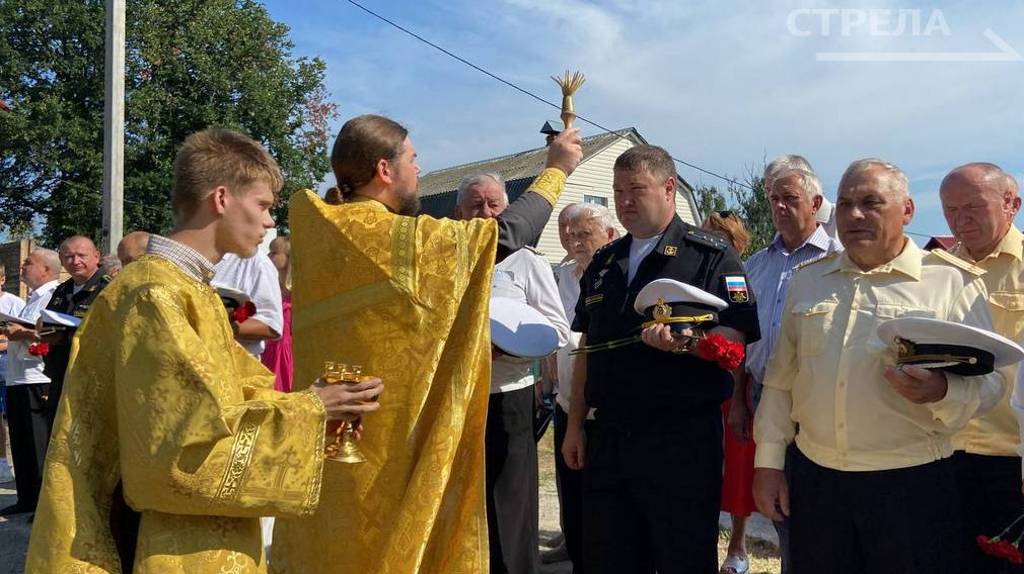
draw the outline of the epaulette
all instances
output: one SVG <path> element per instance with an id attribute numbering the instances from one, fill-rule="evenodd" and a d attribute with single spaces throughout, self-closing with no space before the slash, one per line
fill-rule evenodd
<path id="1" fill-rule="evenodd" d="M 545 254 L 541 251 L 535 247 L 528 245 L 527 244 L 524 248 L 529 251 L 535 254 L 543 257 Z"/>
<path id="2" fill-rule="evenodd" d="M 689 229 L 686 234 L 686 239 L 692 242 L 706 247 L 710 247 L 717 250 L 726 250 L 728 245 L 725 239 L 717 235 L 697 229 Z"/>
<path id="3" fill-rule="evenodd" d="M 605 253 L 610 251 L 612 248 L 623 240 L 625 236 L 623 236 L 613 240 L 598 248 L 595 252 L 592 258 L 593 261 L 601 260 Z M 615 258 L 615 253 L 610 253 L 606 259 L 601 264 L 604 266 L 610 265 Z"/>
<path id="4" fill-rule="evenodd" d="M 793 271 L 797 271 L 810 266 L 819 262 L 825 261 L 830 259 L 838 255 L 841 251 L 834 251 L 827 253 L 823 254 L 798 264 L 793 267 Z"/>
<path id="5" fill-rule="evenodd" d="M 941 248 L 937 248 L 930 251 L 931 254 L 950 264 L 976 276 L 980 276 L 986 273 L 985 270 L 964 260 Z"/>

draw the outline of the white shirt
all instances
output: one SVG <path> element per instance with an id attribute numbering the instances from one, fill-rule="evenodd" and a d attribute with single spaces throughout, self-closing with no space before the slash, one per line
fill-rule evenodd
<path id="1" fill-rule="evenodd" d="M 16 315 L 21 312 L 25 305 L 25 302 L 15 295 L 5 292 L 0 292 L 0 312 L 10 315 Z"/>
<path id="2" fill-rule="evenodd" d="M 237 289 L 247 294 L 256 306 L 256 313 L 251 317 L 267 325 L 279 335 L 283 332 L 283 305 L 277 269 L 266 255 L 259 254 L 244 259 L 229 253 L 214 267 L 215 273 L 212 283 L 220 284 Z M 241 343 L 246 350 L 257 357 L 263 352 L 264 346 L 263 340 Z"/>
<path id="3" fill-rule="evenodd" d="M 527 304 L 537 310 L 552 323 L 558 333 L 559 348 L 567 344 L 569 332 L 569 326 L 549 263 L 543 258 L 528 249 L 519 249 L 495 266 L 491 297 L 508 297 Z M 527 387 L 535 383 L 531 368 L 534 359 L 501 356 L 493 361 L 490 393 L 509 392 Z"/>
<path id="4" fill-rule="evenodd" d="M 637 271 L 640 264 L 647 255 L 652 252 L 663 234 L 659 234 L 653 237 L 641 239 L 632 236 L 630 247 L 628 262 L 628 271 L 627 282 L 631 282 Z"/>
<path id="5" fill-rule="evenodd" d="M 25 303 L 18 297 L 10 293 L 0 291 L 0 312 L 10 315 L 17 315 L 22 309 Z M 0 381 L 5 380 L 7 367 L 7 351 L 0 351 Z"/>
<path id="6" fill-rule="evenodd" d="M 556 402 L 566 413 L 570 411 L 574 357 L 569 354 L 579 347 L 582 333 L 570 331 L 567 344 L 559 349 L 556 356 L 557 361 L 558 379 Z M 554 269 L 560 295 L 569 325 L 571 326 L 575 317 L 576 306 L 580 293 L 580 280 L 582 275 L 577 275 L 578 264 L 574 261 L 569 261 L 558 266 Z M 587 418 L 593 418 L 591 408 L 591 415 Z"/>
<path id="7" fill-rule="evenodd" d="M 30 343 L 26 341 L 10 341 L 8 348 L 8 362 L 5 382 L 9 386 L 27 384 L 42 384 L 49 383 L 50 379 L 43 374 L 44 365 L 41 357 L 32 356 L 28 351 Z M 24 306 L 16 316 L 34 324 L 48 304 L 53 293 L 60 283 L 56 279 L 41 286 L 29 294 Z"/>

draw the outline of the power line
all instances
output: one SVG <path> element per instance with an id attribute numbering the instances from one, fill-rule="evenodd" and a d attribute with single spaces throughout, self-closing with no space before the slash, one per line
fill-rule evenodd
<path id="1" fill-rule="evenodd" d="M 350 4 L 379 20 L 473 69 L 537 101 L 556 109 L 561 110 L 561 106 L 534 93 L 474 63 L 431 41 L 378 13 L 373 11 L 354 0 L 345 0 Z M 673 160 L 679 164 L 720 179 L 731 184 L 753 190 L 752 186 L 746 183 L 714 172 L 672 156 Z M 583 116 L 577 114 L 577 119 L 593 126 L 607 133 L 623 139 L 628 139 L 623 135 Z M 931 235 L 903 230 L 906 234 L 931 239 Z"/>
<path id="2" fill-rule="evenodd" d="M 487 76 L 511 88 L 553 108 L 560 110 L 561 106 L 542 97 L 477 65 L 389 19 L 367 8 L 354 0 L 346 0 L 351 4 L 381 21 Z M 671 158 L 677 163 L 723 180 L 732 184 L 752 189 L 750 185 L 735 179 L 730 178 L 674 157 Z M 623 139 L 628 139 L 623 135 L 583 116 L 577 114 L 577 119 L 593 126 L 607 133 Z"/>

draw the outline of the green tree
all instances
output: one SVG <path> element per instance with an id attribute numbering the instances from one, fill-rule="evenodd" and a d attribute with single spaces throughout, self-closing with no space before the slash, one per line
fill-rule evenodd
<path id="1" fill-rule="evenodd" d="M 277 214 L 279 227 L 287 227 L 285 202 L 293 191 L 320 183 L 329 167 L 327 156 L 328 123 L 336 114 L 323 85 L 325 66 L 323 60 L 294 57 L 286 26 L 272 20 L 263 6 L 252 0 L 127 0 L 126 29 L 125 230 L 167 231 L 173 221 L 169 203 L 174 153 L 187 134 L 213 125 L 238 129 L 262 142 L 280 163 L 286 182 Z M 82 233 L 99 239 L 101 229 L 104 45 L 104 2 L 100 0 L 2 0 L 0 10 L 0 96 L 12 109 L 0 112 L 0 141 L 4 152 L 0 164 L 0 229 L 23 229 L 28 221 L 42 223 L 42 241 L 53 246 L 69 234 Z"/>
<path id="2" fill-rule="evenodd" d="M 726 195 L 721 192 L 716 186 L 705 185 L 701 185 L 694 190 L 695 198 L 697 202 L 700 213 L 700 217 L 705 218 L 712 212 L 721 211 L 726 209 Z"/>
<path id="3" fill-rule="evenodd" d="M 764 178 L 750 171 L 746 179 L 747 186 L 730 185 L 729 191 L 734 203 L 734 208 L 746 227 L 751 236 L 751 242 L 744 255 L 748 256 L 765 247 L 772 241 L 775 235 L 775 229 L 771 217 L 771 211 L 764 188 Z"/>

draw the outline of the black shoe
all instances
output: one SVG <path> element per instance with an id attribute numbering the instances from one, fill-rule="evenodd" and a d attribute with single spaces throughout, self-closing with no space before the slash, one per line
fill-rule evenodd
<path id="1" fill-rule="evenodd" d="M 15 504 L 6 507 L 0 510 L 0 516 L 9 516 L 19 514 L 27 513 L 33 511 L 33 509 L 19 504 Z"/>

